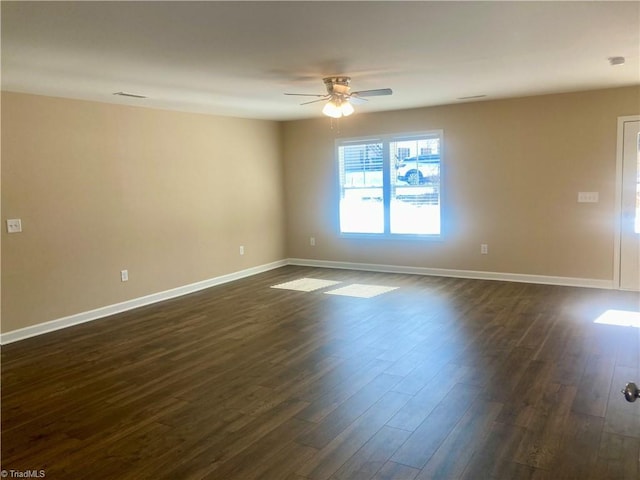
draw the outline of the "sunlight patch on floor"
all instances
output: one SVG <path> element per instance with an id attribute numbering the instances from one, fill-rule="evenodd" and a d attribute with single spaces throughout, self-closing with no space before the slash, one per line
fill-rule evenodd
<path id="1" fill-rule="evenodd" d="M 607 310 L 596 319 L 593 323 L 630 327 L 628 326 L 640 328 L 640 312 L 621 310 Z"/>
<path id="2" fill-rule="evenodd" d="M 299 279 L 272 286 L 271 288 L 283 289 L 300 291 L 309 292 L 313 291 L 334 285 L 340 283 L 339 281 L 325 280 L 322 279 L 306 278 Z"/>
<path id="3" fill-rule="evenodd" d="M 369 298 L 389 292 L 397 289 L 399 287 L 393 287 L 377 285 L 357 284 L 352 284 L 337 289 L 328 291 L 323 293 L 335 295 L 349 296 L 363 298 Z"/>

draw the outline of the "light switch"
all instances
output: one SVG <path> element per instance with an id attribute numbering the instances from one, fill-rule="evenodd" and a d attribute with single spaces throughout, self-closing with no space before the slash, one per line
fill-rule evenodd
<path id="1" fill-rule="evenodd" d="M 578 195 L 578 202 L 581 203 L 598 203 L 599 199 L 599 192 L 579 192 Z"/>
<path id="2" fill-rule="evenodd" d="M 7 225 L 7 232 L 10 233 L 17 233 L 22 232 L 21 221 L 21 219 L 7 219 L 6 223 Z"/>

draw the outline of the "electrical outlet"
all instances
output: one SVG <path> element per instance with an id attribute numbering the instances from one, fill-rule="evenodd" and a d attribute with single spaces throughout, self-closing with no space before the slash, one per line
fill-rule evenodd
<path id="1" fill-rule="evenodd" d="M 310 237 L 310 246 L 314 246 L 316 245 L 316 241 L 315 237 L 311 236 L 313 237 Z"/>
<path id="2" fill-rule="evenodd" d="M 22 232 L 21 221 L 21 219 L 8 219 L 6 222 L 7 228 L 7 232 L 10 233 L 18 233 Z"/>
<path id="3" fill-rule="evenodd" d="M 579 192 L 578 195 L 578 202 L 581 203 L 598 203 L 599 201 L 599 192 Z"/>
<path id="4" fill-rule="evenodd" d="M 480 254 L 488 254 L 488 244 L 481 244 Z"/>
<path id="5" fill-rule="evenodd" d="M 239 249 L 239 251 L 240 255 L 244 255 L 245 251 L 244 246 L 240 246 Z"/>
<path id="6" fill-rule="evenodd" d="M 126 270 L 121 270 L 120 274 L 121 276 L 121 281 L 124 282 L 128 281 L 128 270 L 124 269 Z"/>

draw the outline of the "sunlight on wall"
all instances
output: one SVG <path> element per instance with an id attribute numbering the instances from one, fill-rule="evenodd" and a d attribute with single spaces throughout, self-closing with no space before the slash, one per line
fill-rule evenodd
<path id="1" fill-rule="evenodd" d="M 596 319 L 594 323 L 611 325 L 622 326 L 630 326 L 640 328 L 640 312 L 620 310 L 607 310 Z"/>

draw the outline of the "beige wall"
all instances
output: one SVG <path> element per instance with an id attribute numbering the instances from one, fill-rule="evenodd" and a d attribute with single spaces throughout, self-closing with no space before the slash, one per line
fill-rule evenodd
<path id="1" fill-rule="evenodd" d="M 474 103 L 354 116 L 342 121 L 332 129 L 327 118 L 285 123 L 284 129 L 285 189 L 286 193 L 288 257 L 297 258 L 495 272 L 612 280 L 613 270 L 615 179 L 617 117 L 640 113 L 640 88 L 635 87 Z M 335 139 L 380 134 L 427 131 L 434 129 L 444 129 L 443 208 L 445 233 L 441 241 L 357 240 L 340 237 L 338 233 L 338 187 L 334 147 Z M 599 191 L 601 201 L 596 204 L 577 203 L 578 191 Z M 489 244 L 489 255 L 480 255 L 480 243 Z M 309 246 L 309 236 L 316 236 L 316 247 Z"/>
<path id="2" fill-rule="evenodd" d="M 617 116 L 640 113 L 640 88 L 634 87 L 352 116 L 332 128 L 327 118 L 283 123 L 199 115 L 2 92 L 2 219 L 22 218 L 24 233 L 8 235 L 2 225 L 2 333 L 287 258 L 295 258 L 612 280 Z M 444 129 L 443 209 L 445 234 L 442 241 L 354 240 L 338 236 L 335 138 Z M 599 204 L 577 204 L 577 191 L 600 191 Z M 129 269 L 130 282 L 120 283 L 119 270 Z M 480 243 L 489 243 L 490 255 L 479 255 Z M 309 236 L 316 236 L 317 246 L 309 247 Z M 238 255 L 238 245 L 245 245 L 246 255 Z"/>
<path id="3" fill-rule="evenodd" d="M 284 221 L 280 124 L 274 122 L 216 117 L 2 92 L 2 219 L 22 218 L 24 233 L 8 235 L 2 225 L 2 332 L 6 332 L 253 267 L 285 258 Z M 120 282 L 120 269 L 128 269 L 130 281 Z M 240 244 L 247 248 L 244 257 L 239 255 Z"/>

